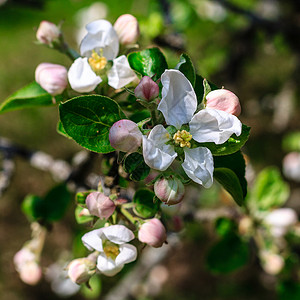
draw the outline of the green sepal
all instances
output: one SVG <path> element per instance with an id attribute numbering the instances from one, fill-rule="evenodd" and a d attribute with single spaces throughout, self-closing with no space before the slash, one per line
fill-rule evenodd
<path id="1" fill-rule="evenodd" d="M 68 136 L 70 136 L 73 140 L 86 149 L 99 153 L 108 153 L 114 151 L 114 148 L 110 145 L 109 136 L 109 131 L 112 125 L 121 119 L 126 119 L 125 115 L 121 110 L 120 106 L 113 100 L 107 97 L 96 95 L 90 95 L 86 96 L 80 96 L 72 99 L 59 105 L 60 117 L 63 127 Z"/>
<path id="2" fill-rule="evenodd" d="M 75 209 L 75 218 L 77 223 L 80 224 L 81 224 L 93 221 L 94 217 L 93 216 L 89 216 L 81 215 L 80 214 L 84 208 L 85 207 L 83 207 L 79 205 L 77 205 Z"/>

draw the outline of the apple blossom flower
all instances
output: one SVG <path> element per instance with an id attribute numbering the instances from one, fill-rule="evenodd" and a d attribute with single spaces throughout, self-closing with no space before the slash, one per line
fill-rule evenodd
<path id="1" fill-rule="evenodd" d="M 114 203 L 111 199 L 100 192 L 92 192 L 87 196 L 86 200 L 86 204 L 88 209 L 92 216 L 93 215 L 100 217 L 98 218 L 103 218 L 108 219 L 113 213 L 116 207 Z"/>
<path id="2" fill-rule="evenodd" d="M 162 171 L 166 170 L 172 163 L 177 156 L 176 147 L 182 148 L 185 156 L 182 166 L 187 176 L 195 182 L 202 185 L 207 188 L 211 186 L 213 181 L 213 157 L 211 151 L 205 147 L 191 147 L 191 141 L 194 140 L 199 143 L 212 142 L 216 144 L 221 144 L 227 141 L 232 134 L 240 135 L 242 130 L 242 125 L 238 118 L 224 111 L 211 108 L 205 108 L 194 114 L 197 109 L 197 97 L 191 84 L 185 76 L 178 70 L 167 70 L 161 75 L 162 91 L 162 99 L 159 104 L 158 108 L 164 116 L 167 125 L 173 125 L 178 131 L 171 137 L 168 131 L 160 124 L 155 126 L 151 131 L 147 137 L 143 135 L 143 154 L 146 164 L 151 168 Z M 184 124 L 189 124 L 189 130 L 181 129 Z"/>
<path id="3" fill-rule="evenodd" d="M 155 82 L 148 76 L 143 76 L 141 80 L 137 87 L 136 87 L 134 91 L 136 98 L 148 101 L 150 101 L 158 97 L 159 93 L 159 87 L 156 82 Z"/>
<path id="4" fill-rule="evenodd" d="M 268 215 L 264 218 L 264 222 L 270 227 L 270 231 L 273 236 L 279 238 L 285 235 L 290 228 L 298 222 L 298 217 L 294 209 L 290 208 L 280 208 L 274 210 L 267 214 Z"/>
<path id="5" fill-rule="evenodd" d="M 63 66 L 56 64 L 46 63 L 43 63 L 39 64 L 35 71 L 35 79 L 37 83 L 41 85 L 41 87 L 45 90 L 50 94 L 54 96 L 62 93 L 67 86 L 68 83 L 67 78 L 67 69 Z"/>
<path id="6" fill-rule="evenodd" d="M 206 107 L 221 110 L 234 115 L 239 116 L 241 112 L 241 108 L 240 103 L 238 98 L 235 94 L 228 90 L 224 89 L 217 89 L 219 90 L 214 90 L 208 93 L 206 97 Z"/>
<path id="7" fill-rule="evenodd" d="M 46 45 L 51 46 L 53 42 L 54 42 L 58 41 L 61 35 L 61 31 L 58 26 L 51 22 L 47 21 L 42 21 L 40 24 L 36 33 L 36 37 L 39 42 Z"/>
<path id="8" fill-rule="evenodd" d="M 110 128 L 109 135 L 109 139 L 112 147 L 120 151 L 127 152 L 131 153 L 136 151 L 141 145 L 142 141 L 142 134 L 138 127 L 136 123 L 130 120 L 122 119 L 113 124 L 114 125 Z"/>
<path id="9" fill-rule="evenodd" d="M 99 252 L 99 255 L 97 259 L 97 267 L 100 272 L 107 276 L 113 276 L 122 270 L 124 264 L 129 263 L 135 260 L 137 256 L 137 252 L 136 247 L 127 243 L 134 239 L 134 235 L 132 231 L 122 225 L 112 225 L 110 226 L 93 230 L 83 235 L 82 240 L 83 243 L 90 251 L 95 250 Z"/>
<path id="10" fill-rule="evenodd" d="M 80 46 L 80 53 L 82 57 L 77 58 L 71 66 L 68 72 L 68 77 L 71 87 L 78 92 L 89 92 L 95 89 L 98 84 L 102 82 L 101 76 L 106 74 L 108 78 L 108 84 L 113 88 L 118 89 L 128 84 L 137 78 L 134 72 L 130 67 L 127 59 L 125 55 L 117 57 L 119 50 L 119 40 L 116 32 L 111 23 L 102 19 L 91 22 L 86 27 L 88 32 L 83 39 Z M 113 64 L 110 70 L 107 70 L 107 63 L 111 60 Z"/>
<path id="11" fill-rule="evenodd" d="M 170 178 L 162 178 L 156 181 L 154 185 L 154 191 L 156 196 L 162 201 L 169 205 L 179 204 L 178 203 L 183 199 L 185 191 L 183 183 L 177 178 L 173 176 L 168 177 Z"/>
<path id="12" fill-rule="evenodd" d="M 144 223 L 141 226 L 138 233 L 138 238 L 140 241 L 149 245 L 156 248 L 161 247 L 166 240 L 167 237 L 165 228 L 159 219 L 155 218 L 148 220 Z"/>
<path id="13" fill-rule="evenodd" d="M 139 36 L 139 25 L 137 19 L 133 16 L 129 14 L 124 14 L 120 16 L 119 17 L 114 24 L 114 28 L 118 35 L 120 43 L 124 45 L 127 45 L 134 44 L 137 40 Z"/>

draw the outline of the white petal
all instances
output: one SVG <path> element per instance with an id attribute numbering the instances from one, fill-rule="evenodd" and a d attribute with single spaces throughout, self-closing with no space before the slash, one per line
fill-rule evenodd
<path id="1" fill-rule="evenodd" d="M 240 135 L 242 130 L 242 124 L 237 117 L 228 113 L 223 111 L 210 108 L 207 108 L 200 111 L 196 114 L 194 116 L 189 124 L 190 128 L 190 132 L 195 140 L 199 142 L 213 142 L 216 144 L 221 144 L 225 142 L 229 139 L 232 134 Z"/>
<path id="2" fill-rule="evenodd" d="M 86 248 L 87 247 L 91 252 L 93 249 L 101 252 L 103 251 L 102 240 L 103 232 L 103 228 L 101 228 L 89 232 L 83 235 L 82 237 L 82 241 Z"/>
<path id="3" fill-rule="evenodd" d="M 71 66 L 68 72 L 68 79 L 71 86 L 73 90 L 74 90 L 81 93 L 85 92 L 89 92 L 95 89 L 98 84 L 102 81 L 102 79 L 94 73 L 89 64 L 87 58 L 83 58 L 79 57 L 81 58 L 76 59 L 72 65 Z"/>
<path id="4" fill-rule="evenodd" d="M 109 72 L 108 73 L 108 84 L 112 87 L 116 89 L 118 89 L 128 84 L 137 78 L 137 77 L 133 70 L 131 69 L 126 56 L 124 55 L 123 55 L 113 60 L 113 65 Z"/>
<path id="5" fill-rule="evenodd" d="M 156 125 L 151 131 L 148 137 L 143 136 L 143 154 L 145 162 L 148 166 L 154 169 L 163 171 L 167 169 L 171 164 L 177 155 L 172 146 L 164 144 L 170 140 L 170 136 L 166 129 L 161 125 Z"/>
<path id="6" fill-rule="evenodd" d="M 100 54 L 100 49 L 104 52 L 101 53 L 107 60 L 113 60 L 117 55 L 119 51 L 119 43 L 118 36 L 111 23 L 105 20 L 98 20 L 90 23 L 86 26 L 88 33 L 83 39 L 80 46 L 80 52 L 82 56 L 90 57 L 93 50 Z"/>
<path id="7" fill-rule="evenodd" d="M 111 226 L 103 228 L 103 233 L 107 239 L 116 244 L 122 244 L 130 241 L 135 238 L 133 232 L 126 227 L 122 225 L 111 225 Z"/>
<path id="8" fill-rule="evenodd" d="M 162 93 L 162 99 L 158 106 L 158 110 L 162 112 L 168 125 L 172 125 L 179 129 L 182 124 L 188 123 L 191 119 L 197 107 L 197 98 L 193 88 L 189 81 L 180 71 L 176 70 L 166 70 L 161 77 L 161 82 L 163 86 Z"/>
<path id="9" fill-rule="evenodd" d="M 120 265 L 117 265 L 114 260 L 110 259 L 112 258 L 107 258 L 105 254 L 101 252 L 97 259 L 97 267 L 101 273 L 102 273 L 107 276 L 113 276 L 115 275 L 123 269 L 124 264 Z"/>
<path id="10" fill-rule="evenodd" d="M 213 181 L 213 174 L 214 166 L 213 157 L 209 149 L 205 147 L 200 147 L 192 149 L 184 148 L 185 158 L 184 162 L 182 166 L 188 177 L 192 179 L 195 182 L 202 185 L 206 188 L 208 188 L 212 185 Z"/>
<path id="11" fill-rule="evenodd" d="M 124 244 L 119 247 L 120 254 L 116 257 L 115 261 L 116 265 L 122 265 L 135 261 L 137 257 L 137 251 L 136 247 L 130 244 Z"/>

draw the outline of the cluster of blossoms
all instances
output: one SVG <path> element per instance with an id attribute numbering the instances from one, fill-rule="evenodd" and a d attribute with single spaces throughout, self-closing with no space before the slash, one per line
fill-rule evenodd
<path id="1" fill-rule="evenodd" d="M 152 179 L 147 178 L 148 184 L 154 187 L 146 191 L 158 208 L 145 215 L 138 211 L 137 204 L 128 196 L 126 200 L 121 197 L 118 189 L 108 191 L 100 184 L 98 190 L 85 192 L 84 202 L 77 203 L 80 208 L 79 217 L 86 217 L 93 222 L 94 228 L 82 236 L 82 243 L 91 253 L 85 257 L 77 258 L 70 262 L 67 268 L 69 278 L 77 284 L 87 283 L 94 274 L 99 273 L 109 276 L 113 276 L 122 270 L 125 264 L 135 261 L 143 244 L 157 248 L 162 246 L 167 239 L 166 221 L 163 217 L 163 206 L 175 206 L 183 200 L 185 193 L 185 184 L 191 181 L 206 188 L 211 187 L 213 183 L 214 167 L 214 157 L 208 145 L 218 146 L 226 143 L 232 136 L 239 137 L 242 133 L 242 124 L 238 118 L 241 109 L 238 97 L 233 93 L 225 89 L 216 89 L 212 91 L 210 85 L 204 80 L 204 92 L 200 100 L 194 89 L 194 85 L 178 68 L 170 69 L 166 65 L 159 74 L 146 75 L 133 68 L 125 53 L 135 47 L 139 34 L 139 26 L 135 17 L 128 15 L 121 15 L 113 25 L 106 20 L 94 20 L 86 26 L 86 33 L 80 44 L 80 54 L 69 48 L 65 42 L 60 28 L 54 24 L 46 21 L 42 22 L 37 32 L 37 38 L 39 42 L 66 54 L 73 60 L 69 69 L 58 64 L 42 63 L 36 68 L 35 77 L 37 83 L 52 96 L 63 95 L 62 106 L 68 95 L 64 91 L 69 87 L 77 93 L 101 94 L 113 89 L 112 93 L 127 91 L 136 98 L 137 102 L 147 109 L 151 117 L 137 123 L 131 120 L 119 117 L 117 122 L 111 122 L 107 138 L 110 145 L 124 159 L 135 153 L 140 156 L 147 169 L 153 169 L 156 174 Z M 91 111 L 98 118 L 96 122 L 104 123 L 111 117 L 105 115 L 98 117 L 99 112 L 82 106 L 82 110 Z M 20 273 L 25 263 L 34 261 L 27 256 L 23 265 L 17 257 L 16 262 L 17 269 Z M 181 221 L 172 217 L 174 230 L 181 230 Z M 175 169 L 182 168 L 184 175 L 180 176 Z M 98 96 L 102 99 L 107 97 Z"/>

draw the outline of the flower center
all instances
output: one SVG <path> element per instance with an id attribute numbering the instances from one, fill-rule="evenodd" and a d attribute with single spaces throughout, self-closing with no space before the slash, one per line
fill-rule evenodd
<path id="1" fill-rule="evenodd" d="M 181 148 L 186 147 L 190 148 L 191 147 L 191 143 L 190 142 L 192 138 L 192 136 L 188 131 L 184 130 L 179 130 L 174 134 L 173 138 L 175 142 L 175 143 L 180 145 Z"/>
<path id="2" fill-rule="evenodd" d="M 88 59 L 90 65 L 94 72 L 98 72 L 102 70 L 106 67 L 107 63 L 107 59 L 103 56 L 102 57 L 102 52 L 104 51 L 101 51 L 102 49 L 100 51 L 100 55 L 93 50 L 92 56 Z"/>
<path id="3" fill-rule="evenodd" d="M 120 252 L 119 250 L 119 246 L 107 240 L 103 244 L 103 250 L 107 258 L 111 258 L 111 259 L 115 260 L 117 256 L 118 256 Z"/>

